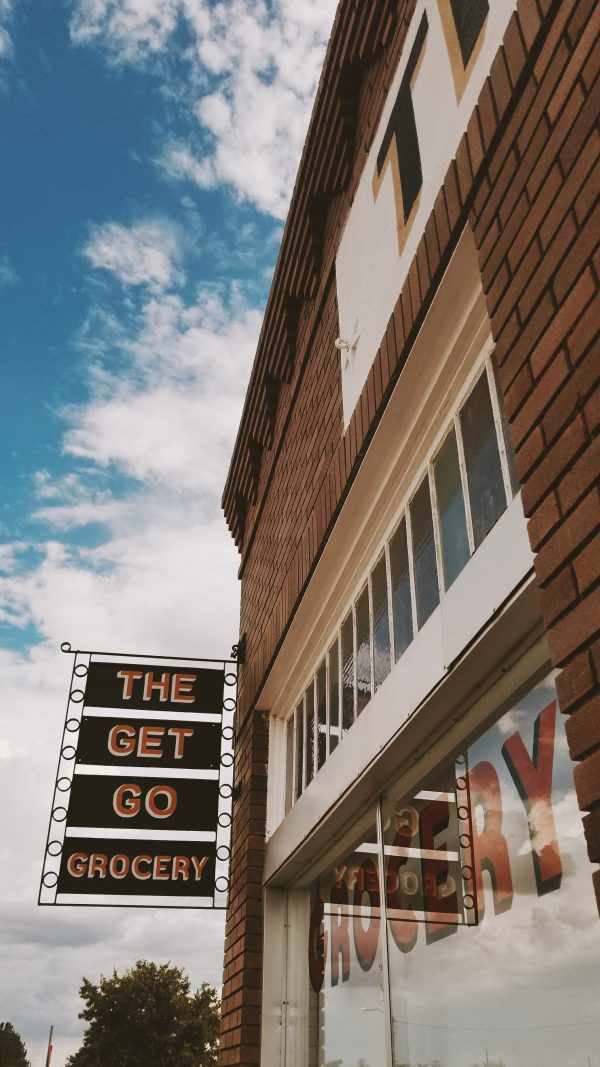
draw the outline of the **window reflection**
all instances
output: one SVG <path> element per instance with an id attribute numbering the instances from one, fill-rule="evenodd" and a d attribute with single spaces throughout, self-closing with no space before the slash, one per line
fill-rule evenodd
<path id="1" fill-rule="evenodd" d="M 373 571 L 372 580 L 373 623 L 374 686 L 376 690 L 390 672 L 391 666 L 390 632 L 389 619 L 387 580 L 385 556 L 383 556 Z"/>
<path id="2" fill-rule="evenodd" d="M 326 759 L 327 727 L 326 704 L 326 667 L 324 659 L 317 671 L 316 679 L 317 695 L 317 768 L 320 768 L 324 763 Z"/>
<path id="3" fill-rule="evenodd" d="M 376 825 L 369 824 L 352 850 L 335 858 L 311 889 L 308 960 L 312 1003 L 310 1033 L 319 1032 L 319 1042 L 309 1041 L 309 1067 L 327 1067 L 332 1064 L 353 1067 L 361 1063 L 381 1067 L 386 1063 L 383 989 L 383 969 L 380 910 L 380 882 Z"/>
<path id="4" fill-rule="evenodd" d="M 427 476 L 417 491 L 410 506 L 410 510 L 418 626 L 422 627 L 439 603 L 439 594 L 433 522 L 429 484 L 429 480 Z"/>
<path id="5" fill-rule="evenodd" d="M 320 1034 L 311 1054 L 310 1067 L 371 1065 L 385 1067 L 385 1020 L 389 1004 L 394 1067 L 579 1067 L 596 1064 L 600 1038 L 597 993 L 600 970 L 600 925 L 562 718 L 551 679 L 546 679 L 524 696 L 461 755 L 411 796 L 390 789 L 382 807 L 385 880 L 380 881 L 375 815 L 350 853 L 333 860 L 311 891 L 308 958 L 314 1002 L 311 1030 Z M 381 885 L 385 885 L 389 982 L 389 1003 L 382 968 Z"/>
<path id="6" fill-rule="evenodd" d="M 486 374 L 482 374 L 460 414 L 475 544 L 477 548 L 505 509 L 507 503 L 494 420 L 487 379 Z"/>
<path id="7" fill-rule="evenodd" d="M 369 607 L 368 590 L 366 586 L 356 604 L 356 644 L 357 648 L 356 657 L 357 689 L 357 716 L 361 713 L 371 697 L 371 653 Z"/>
<path id="8" fill-rule="evenodd" d="M 330 752 L 333 752 L 339 742 L 341 734 L 340 727 L 340 710 L 339 665 L 338 642 L 336 638 L 328 653 L 329 663 L 329 713 L 330 731 L 329 740 Z"/>
<path id="9" fill-rule="evenodd" d="M 342 728 L 345 733 L 352 725 L 354 721 L 354 648 L 352 612 L 349 612 L 342 626 L 341 633 L 342 679 Z"/>
<path id="10" fill-rule="evenodd" d="M 435 478 L 444 578 L 444 588 L 448 589 L 469 559 L 469 546 L 464 501 L 455 431 L 453 429 L 446 439 L 435 461 Z"/>
<path id="11" fill-rule="evenodd" d="M 306 737 L 306 785 L 308 785 L 314 776 L 315 720 L 315 711 L 314 688 L 312 683 L 307 689 L 305 695 Z"/>
<path id="12" fill-rule="evenodd" d="M 406 527 L 406 523 L 403 518 L 390 543 L 390 561 L 393 615 L 395 659 L 397 661 L 413 639 L 413 629 L 409 562 Z"/>

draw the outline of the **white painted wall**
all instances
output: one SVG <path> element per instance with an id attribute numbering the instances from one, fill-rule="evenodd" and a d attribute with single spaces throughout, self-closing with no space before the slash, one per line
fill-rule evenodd
<path id="1" fill-rule="evenodd" d="M 448 167 L 456 152 L 516 4 L 513 0 L 491 0 L 489 13 L 483 32 L 483 43 L 461 99 L 458 103 L 437 0 L 419 0 L 409 30 L 403 51 L 341 240 L 336 261 L 337 287 L 341 337 L 348 339 L 358 333 L 359 339 L 354 352 L 341 352 L 344 422 L 347 426 L 382 339 Z M 379 150 L 424 10 L 428 15 L 429 29 L 413 90 L 413 102 L 421 155 L 423 184 L 413 223 L 400 256 L 391 167 L 387 168 L 376 201 L 372 184 Z"/>

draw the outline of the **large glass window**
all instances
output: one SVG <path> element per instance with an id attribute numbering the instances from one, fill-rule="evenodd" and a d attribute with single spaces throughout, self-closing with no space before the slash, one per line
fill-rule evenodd
<path id="1" fill-rule="evenodd" d="M 307 955 L 313 999 L 311 1032 L 318 1026 L 320 1037 L 309 1057 L 310 1067 L 500 1067 L 587 1067 L 597 1062 L 600 1043 L 598 992 L 600 977 L 600 924 L 566 739 L 553 681 L 549 677 L 517 699 L 495 724 L 410 794 L 390 787 L 383 801 L 373 797 L 373 816 L 350 853 L 333 857 L 312 888 Z M 376 829 L 380 804 L 381 839 Z M 394 1052 L 388 1059 L 387 1033 Z"/>
<path id="2" fill-rule="evenodd" d="M 384 987 L 380 908 L 380 883 L 376 824 L 373 820 L 350 850 L 335 857 L 311 888 L 308 957 L 313 1009 L 319 1034 L 319 1042 L 310 1041 L 308 1067 L 367 1067 L 380 1067 L 386 1063 L 386 1046 L 384 1021 Z M 314 1017 L 309 1024 L 314 1034 Z"/>
<path id="3" fill-rule="evenodd" d="M 513 459 L 495 389 L 492 365 L 486 367 L 457 413 L 426 466 L 428 470 L 390 536 L 350 606 L 326 655 L 322 649 L 303 699 L 303 723 L 296 726 L 296 741 L 305 747 L 301 775 L 296 770 L 293 800 L 297 799 L 348 731 L 434 610 L 507 505 L 507 496 L 517 489 Z"/>

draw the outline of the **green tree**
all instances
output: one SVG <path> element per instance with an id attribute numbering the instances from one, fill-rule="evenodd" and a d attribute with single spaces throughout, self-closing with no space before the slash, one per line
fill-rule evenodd
<path id="1" fill-rule="evenodd" d="M 27 1056 L 27 1051 L 20 1036 L 10 1022 L 0 1022 L 0 1067 L 31 1067 L 30 1062 Z"/>
<path id="2" fill-rule="evenodd" d="M 220 1007 L 216 990 L 205 983 L 191 996 L 189 978 L 180 968 L 139 960 L 134 967 L 120 977 L 115 970 L 111 978 L 102 977 L 97 985 L 84 978 L 80 994 L 86 1005 L 80 1015 L 88 1024 L 81 1048 L 67 1062 L 67 1067 L 192 1067 L 212 1067 L 216 1066 Z"/>

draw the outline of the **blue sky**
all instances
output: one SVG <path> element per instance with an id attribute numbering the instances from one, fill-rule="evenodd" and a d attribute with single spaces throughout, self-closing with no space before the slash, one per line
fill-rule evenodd
<path id="1" fill-rule="evenodd" d="M 64 639 L 79 647 L 211 656 L 227 655 L 238 631 L 237 557 L 218 507 L 289 199 L 335 7 L 334 0 L 29 0 L 0 0 L 0 341 L 3 408 L 0 473 L 0 786 L 3 811 L 15 812 L 0 833 L 1 1014 L 23 1033 L 34 1067 L 43 1062 L 49 1025 L 56 1029 L 54 1067 L 80 1044 L 79 980 L 130 965 L 142 956 L 171 960 L 188 968 L 193 982 L 221 982 L 223 917 L 189 913 L 38 909 L 35 904 L 70 666 L 57 649 Z"/>

